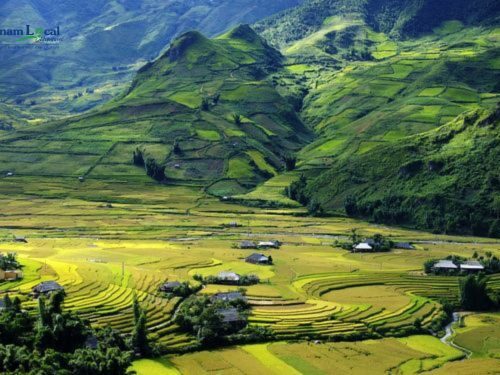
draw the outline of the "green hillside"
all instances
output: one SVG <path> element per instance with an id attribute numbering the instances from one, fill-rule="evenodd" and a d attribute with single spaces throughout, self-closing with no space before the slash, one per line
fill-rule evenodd
<path id="1" fill-rule="evenodd" d="M 244 192 L 246 188 L 270 177 L 283 168 L 281 159 L 284 154 L 298 151 L 312 136 L 295 114 L 292 108 L 266 80 L 267 74 L 281 68 L 281 54 L 272 48 L 247 26 L 241 26 L 211 41 L 197 32 L 189 32 L 176 39 L 166 53 L 156 61 L 142 67 L 129 89 L 116 100 L 88 114 L 48 124 L 27 127 L 0 139 L 2 164 L 1 175 L 11 171 L 17 175 L 42 176 L 68 176 L 101 179 L 124 179 L 128 181 L 150 181 L 143 168 L 132 164 L 133 153 L 138 149 L 143 153 L 143 159 L 154 158 L 158 166 L 165 169 L 167 183 L 179 182 L 210 187 L 211 193 L 223 195 Z"/>
<path id="2" fill-rule="evenodd" d="M 93 0 L 85 2 L 73 0 L 55 2 L 50 0 L 5 0 L 0 3 L 0 29 L 24 28 L 27 23 L 33 27 L 51 28 L 59 26 L 62 40 L 52 49 L 42 45 L 32 45 L 28 42 L 17 42 L 15 38 L 0 35 L 0 54 L 2 58 L 2 68 L 0 72 L 0 102 L 15 109 L 19 116 L 9 116 L 7 120 L 12 126 L 29 120 L 48 120 L 82 112 L 103 103 L 123 91 L 137 69 L 146 62 L 159 56 L 173 38 L 189 30 L 199 30 L 209 36 L 215 36 L 240 23 L 250 23 L 297 4 L 298 0 L 277 0 L 270 2 L 259 0 L 186 0 Z"/>
<path id="3" fill-rule="evenodd" d="M 343 17 L 355 15 L 360 17 L 376 31 L 383 32 L 394 37 L 411 37 L 430 32 L 447 20 L 457 20 L 467 24 L 494 24 L 498 19 L 500 7 L 495 0 L 477 0 L 472 2 L 465 0 L 456 0 L 445 4 L 440 0 L 305 0 L 301 5 L 272 16 L 257 23 L 257 30 L 263 34 L 273 44 L 283 47 L 295 41 L 303 39 L 321 29 L 330 17 Z"/>
<path id="4" fill-rule="evenodd" d="M 337 160 L 329 170 L 307 184 L 295 183 L 291 191 L 305 202 L 313 201 L 327 211 L 345 210 L 351 216 L 369 217 L 375 221 L 401 225 L 411 225 L 440 232 L 464 233 L 500 237 L 500 193 L 500 170 L 497 165 L 500 158 L 500 109 L 490 112 L 483 110 L 470 112 L 437 129 L 374 148 L 369 152 Z"/>

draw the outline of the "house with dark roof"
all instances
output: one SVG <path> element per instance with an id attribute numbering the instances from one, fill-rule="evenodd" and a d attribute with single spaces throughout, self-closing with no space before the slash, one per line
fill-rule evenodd
<path id="1" fill-rule="evenodd" d="M 85 348 L 96 350 L 98 347 L 98 340 L 96 336 L 94 335 L 89 335 L 86 340 L 84 344 Z"/>
<path id="2" fill-rule="evenodd" d="M 28 242 L 25 236 L 15 235 L 14 238 L 14 242 L 26 243 Z"/>
<path id="3" fill-rule="evenodd" d="M 252 255 L 248 256 L 245 260 L 245 262 L 254 264 L 267 265 L 268 265 L 272 263 L 272 261 L 270 261 L 269 257 L 264 255 L 265 254 L 257 253 L 253 253 Z"/>
<path id="4" fill-rule="evenodd" d="M 252 241 L 245 240 L 240 242 L 239 247 L 241 249 L 255 249 L 257 248 L 257 244 L 256 243 Z"/>
<path id="5" fill-rule="evenodd" d="M 162 292 L 168 293 L 172 293 L 174 290 L 182 285 L 181 283 L 177 281 L 172 281 L 174 282 L 167 282 L 163 284 L 159 287 L 159 291 Z"/>
<path id="6" fill-rule="evenodd" d="M 64 288 L 56 282 L 54 281 L 44 281 L 32 288 L 32 291 L 35 297 L 37 297 L 41 294 L 47 295 L 48 294 L 59 291 L 64 291 Z"/>
<path id="7" fill-rule="evenodd" d="M 224 292 L 222 293 L 218 293 L 211 296 L 210 299 L 212 302 L 219 301 L 229 302 L 233 301 L 240 300 L 246 301 L 248 299 L 240 292 Z"/>
<path id="8" fill-rule="evenodd" d="M 394 244 L 394 248 L 398 249 L 413 250 L 416 248 L 410 243 L 406 242 L 399 242 Z"/>
<path id="9" fill-rule="evenodd" d="M 271 249 L 269 248 L 279 249 L 281 245 L 281 243 L 280 242 L 276 240 L 271 240 L 273 241 L 262 241 L 258 242 L 257 247 L 261 249 Z"/>
<path id="10" fill-rule="evenodd" d="M 246 320 L 240 315 L 239 311 L 235 308 L 228 308 L 224 309 L 217 310 L 217 312 L 221 317 L 222 323 L 229 326 L 230 330 L 238 330 L 242 328 L 246 325 Z"/>

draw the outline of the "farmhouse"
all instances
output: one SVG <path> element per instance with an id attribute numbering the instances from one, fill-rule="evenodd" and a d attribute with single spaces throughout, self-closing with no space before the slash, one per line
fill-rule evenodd
<path id="1" fill-rule="evenodd" d="M 445 271 L 453 271 L 458 269 L 458 266 L 454 264 L 451 260 L 439 260 L 438 262 L 434 264 L 432 268 L 435 270 L 440 271 L 438 270 Z"/>
<path id="2" fill-rule="evenodd" d="M 248 256 L 245 260 L 245 262 L 255 264 L 262 264 L 267 265 L 272 263 L 272 260 L 268 259 L 270 258 L 264 255 L 265 254 L 257 253 L 253 253 L 252 255 Z"/>
<path id="3" fill-rule="evenodd" d="M 373 247 L 369 244 L 367 242 L 363 242 L 354 246 L 353 249 L 354 252 L 359 251 L 369 251 L 373 250 Z"/>
<path id="4" fill-rule="evenodd" d="M 466 261 L 460 265 L 460 269 L 465 272 L 473 273 L 474 272 L 479 272 L 484 270 L 484 267 L 480 262 L 476 261 Z"/>
<path id="5" fill-rule="evenodd" d="M 240 292 L 226 292 L 222 293 L 219 293 L 215 294 L 210 298 L 212 302 L 217 301 L 231 302 L 232 301 L 241 300 L 245 301 L 248 299 Z"/>
<path id="6" fill-rule="evenodd" d="M 32 288 L 32 291 L 35 297 L 37 297 L 41 294 L 42 294 L 46 295 L 57 291 L 64 291 L 64 288 L 56 282 L 54 281 L 44 281 Z"/>
<path id="7" fill-rule="evenodd" d="M 15 235 L 14 238 L 14 242 L 26 243 L 28 242 L 25 236 L 23 236 Z"/>
<path id="8" fill-rule="evenodd" d="M 411 244 L 407 242 L 397 242 L 399 243 L 395 243 L 394 247 L 398 249 L 413 250 L 416 248 Z"/>
<path id="9" fill-rule="evenodd" d="M 275 240 L 271 241 L 260 241 L 257 246 L 259 248 L 267 249 L 272 248 L 278 249 L 281 245 L 281 244 L 279 241 Z"/>
<path id="10" fill-rule="evenodd" d="M 160 286 L 159 289 L 160 292 L 171 293 L 177 288 L 181 286 L 182 285 L 180 282 L 176 281 L 172 282 L 167 282 Z"/>
<path id="11" fill-rule="evenodd" d="M 256 243 L 252 241 L 245 240 L 240 242 L 239 247 L 241 249 L 255 249 L 257 248 L 257 244 Z"/>
<path id="12" fill-rule="evenodd" d="M 217 276 L 217 279 L 221 282 L 228 284 L 237 284 L 240 280 L 241 276 L 239 274 L 232 272 L 226 271 L 222 271 L 224 272 L 220 272 Z"/>
<path id="13" fill-rule="evenodd" d="M 243 328 L 246 324 L 245 319 L 240 315 L 239 311 L 235 308 L 229 308 L 225 309 L 221 309 L 216 312 L 221 316 L 222 323 L 227 324 L 231 326 L 231 328 L 238 329 Z"/>
<path id="14" fill-rule="evenodd" d="M 0 269 L 0 281 L 11 281 L 21 279 L 23 276 L 23 274 L 21 270 L 4 270 Z"/>

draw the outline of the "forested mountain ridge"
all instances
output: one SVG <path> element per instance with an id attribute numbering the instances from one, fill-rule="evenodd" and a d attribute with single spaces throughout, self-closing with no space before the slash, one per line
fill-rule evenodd
<path id="1" fill-rule="evenodd" d="M 298 4 L 298 0 L 275 0 L 271 2 L 260 0 L 114 0 L 67 1 L 29 0 L 7 0 L 0 2 L 0 29 L 25 29 L 25 25 L 31 25 L 31 29 L 59 27 L 61 41 L 55 46 L 33 45 L 29 42 L 18 42 L 14 39 L 0 34 L 0 54 L 2 58 L 2 68 L 0 72 L 0 104 L 5 108 L 0 115 L 0 131 L 14 125 L 40 122 L 82 112 L 105 102 L 122 91 L 137 69 L 146 62 L 155 59 L 163 52 L 173 38 L 189 30 L 198 30 L 209 36 L 215 36 L 241 23 L 251 23 L 279 11 Z"/>

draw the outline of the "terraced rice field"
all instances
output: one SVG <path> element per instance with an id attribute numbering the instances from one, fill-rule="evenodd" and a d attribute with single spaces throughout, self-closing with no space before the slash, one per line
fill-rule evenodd
<path id="1" fill-rule="evenodd" d="M 194 274 L 213 275 L 228 269 L 243 274 L 255 273 L 261 277 L 261 283 L 247 288 L 247 294 L 251 307 L 250 324 L 270 327 L 279 340 L 314 339 L 338 341 L 368 335 L 372 337 L 405 335 L 414 325 L 417 318 L 426 329 L 442 312 L 439 299 L 457 299 L 458 278 L 423 276 L 421 270 L 424 260 L 454 254 L 471 256 L 474 251 L 500 253 L 500 242 L 488 239 L 442 236 L 374 225 L 344 218 L 317 218 L 298 216 L 296 208 L 260 209 L 227 203 L 203 194 L 198 187 L 172 187 L 160 189 L 155 185 L 147 186 L 140 192 L 115 183 L 89 180 L 85 189 L 76 182 L 66 180 L 42 181 L 36 190 L 27 178 L 18 178 L 25 183 L 19 195 L 13 194 L 13 180 L 0 182 L 0 194 L 3 204 L 0 220 L 0 252 L 15 251 L 25 266 L 23 281 L 0 284 L 0 291 L 21 296 L 24 308 L 33 309 L 36 303 L 29 295 L 31 288 L 42 280 L 56 280 L 67 289 L 66 308 L 78 312 L 95 326 L 111 326 L 125 333 L 131 332 L 133 297 L 137 297 L 148 313 L 148 326 L 151 337 L 167 351 L 174 352 L 188 348 L 197 340 L 173 324 L 173 315 L 181 299 L 166 299 L 157 292 L 158 285 L 167 280 L 193 281 Z M 396 239 L 416 241 L 416 250 L 374 254 L 352 254 L 334 246 L 334 242 L 347 236 L 353 227 L 366 236 L 382 233 Z M 237 243 L 244 240 L 277 239 L 284 243 L 281 249 L 261 251 L 274 257 L 274 266 L 251 265 L 243 261 L 252 251 L 237 249 Z M 199 293 L 212 293 L 233 290 L 238 287 L 210 285 Z M 12 234 L 27 235 L 28 243 L 13 243 Z M 500 277 L 494 276 L 488 282 L 492 289 L 500 289 Z M 67 190 L 65 199 L 52 199 L 63 189 Z M 229 228 L 225 224 L 237 221 L 241 226 Z M 171 359 L 182 367 L 182 356 Z M 248 359 L 248 349 L 237 355 Z M 146 367 L 153 364 L 138 363 Z"/>

